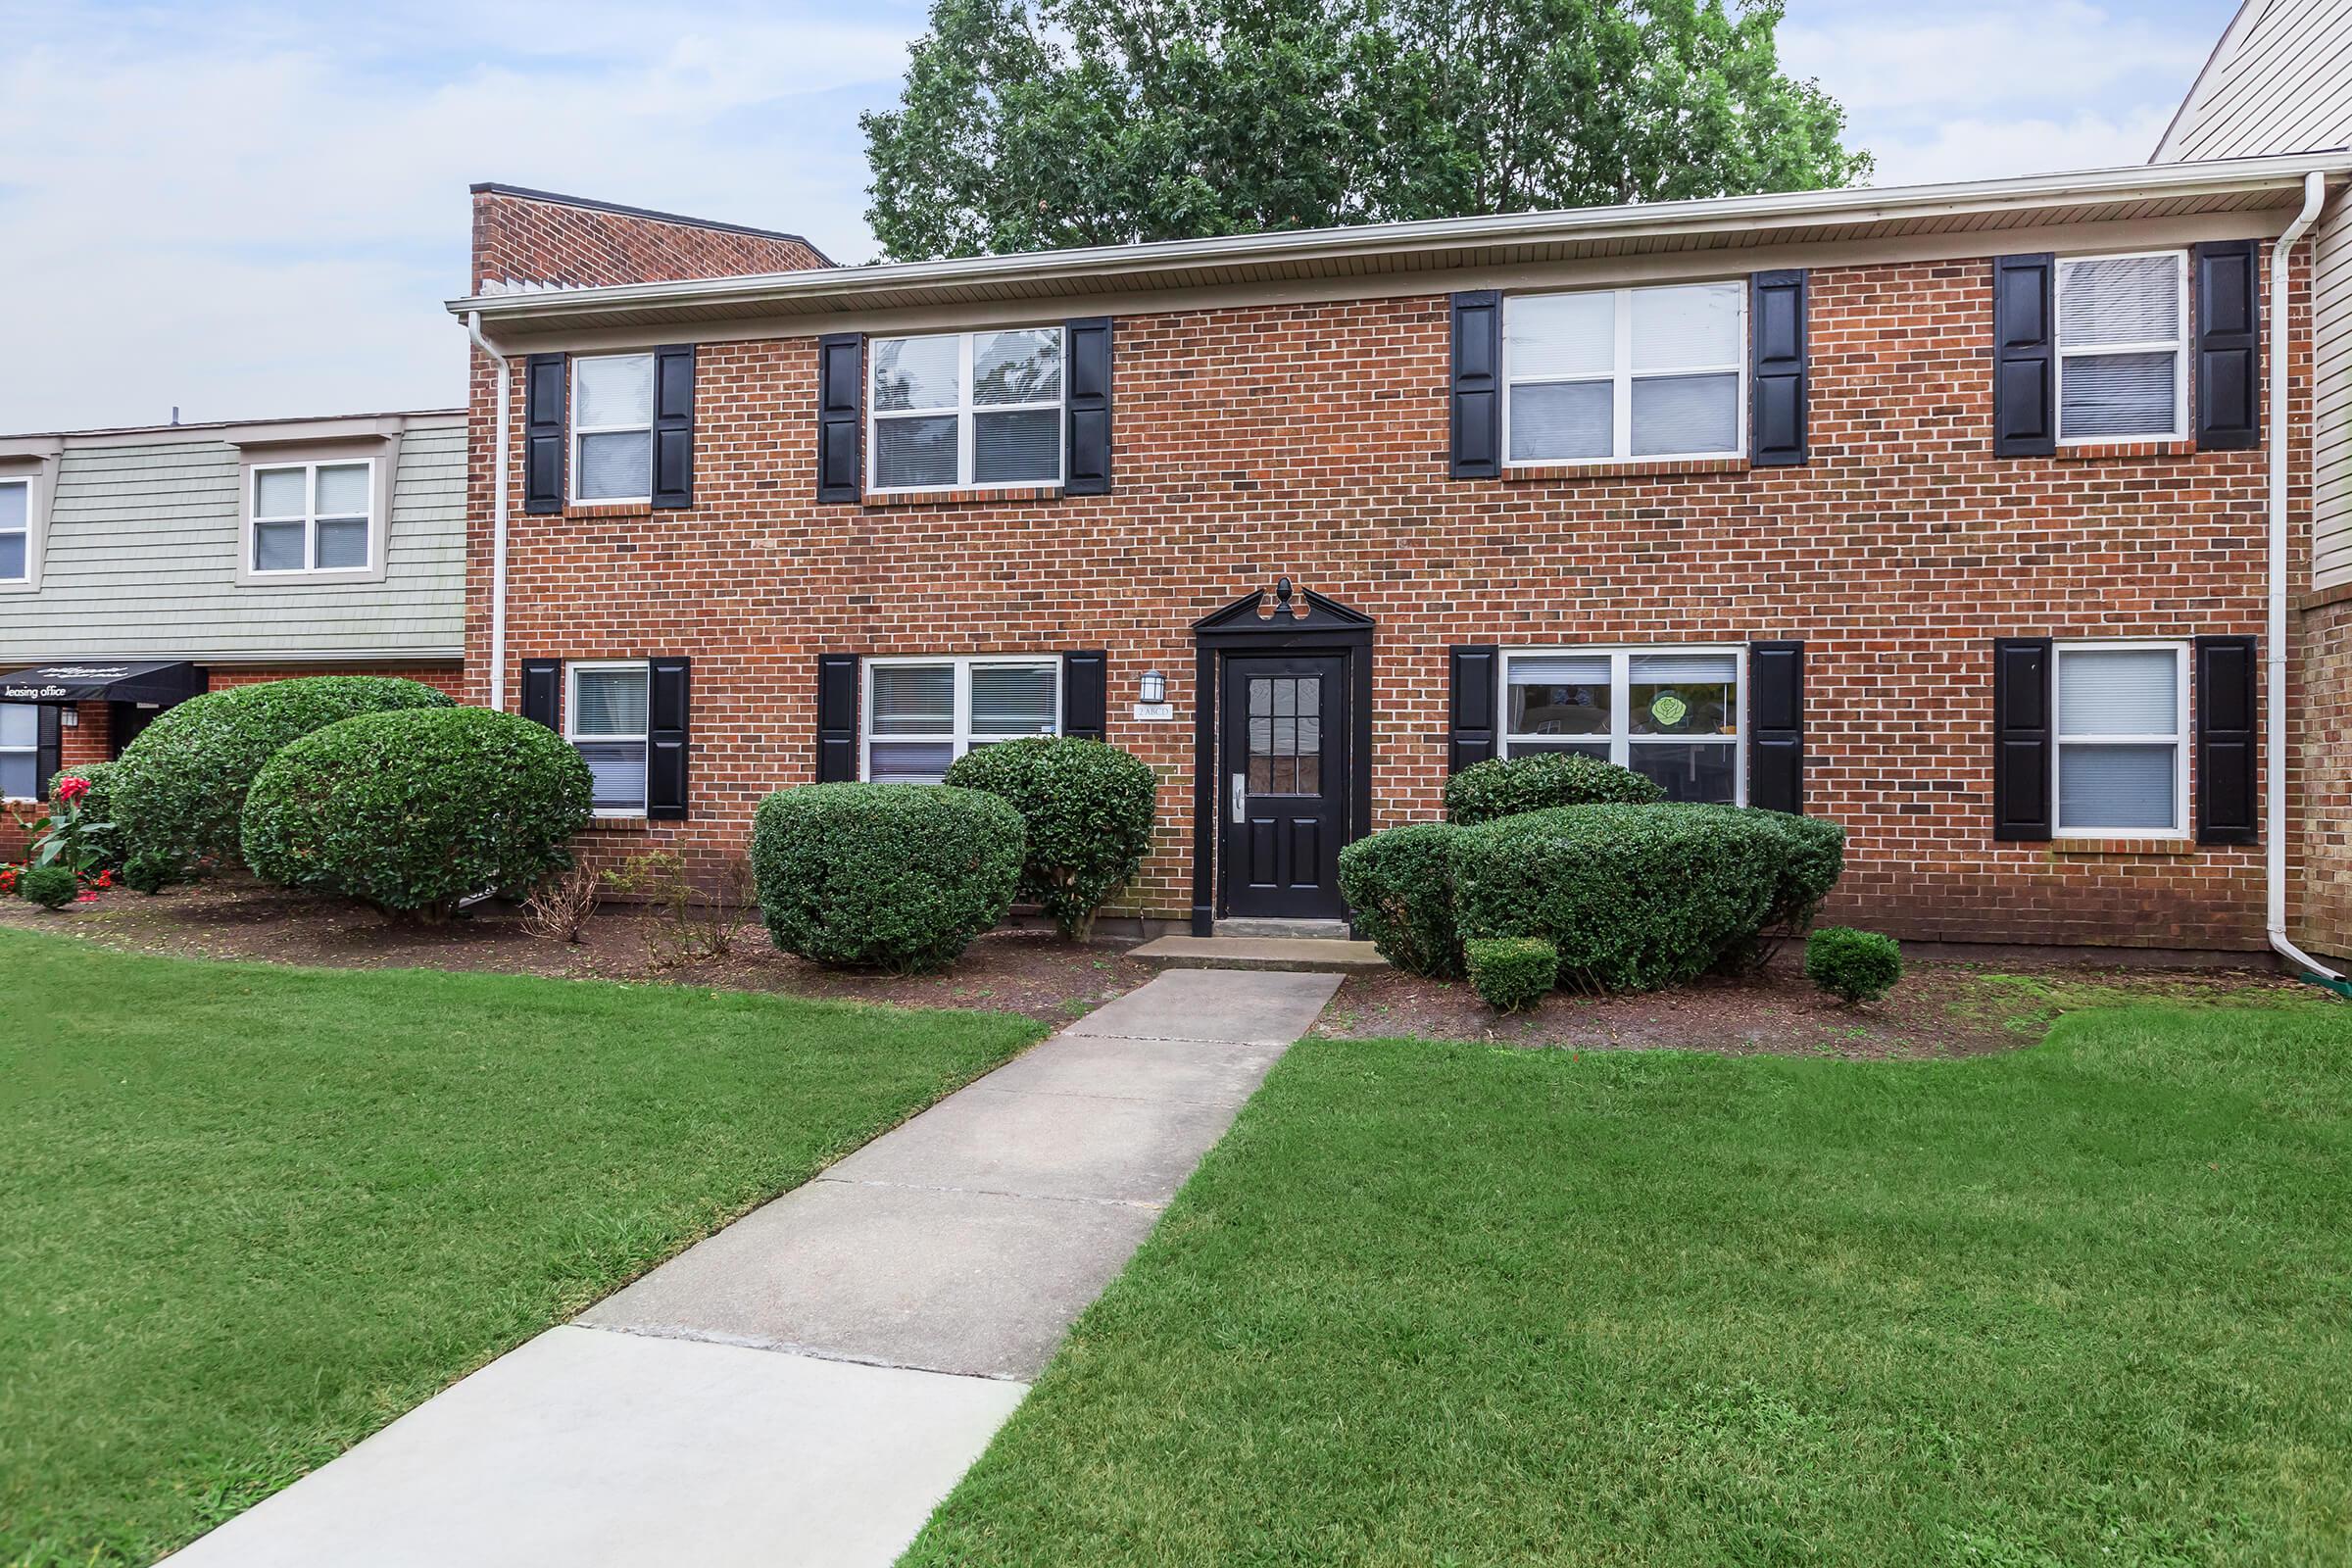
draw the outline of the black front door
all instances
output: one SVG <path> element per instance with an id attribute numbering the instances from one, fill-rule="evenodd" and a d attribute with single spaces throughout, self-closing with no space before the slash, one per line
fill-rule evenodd
<path id="1" fill-rule="evenodd" d="M 1220 793 L 1223 913 L 1234 916 L 1335 919 L 1347 913 L 1337 881 L 1337 857 L 1347 835 L 1348 777 L 1347 656 L 1341 655 L 1236 656 L 1224 663 Z"/>

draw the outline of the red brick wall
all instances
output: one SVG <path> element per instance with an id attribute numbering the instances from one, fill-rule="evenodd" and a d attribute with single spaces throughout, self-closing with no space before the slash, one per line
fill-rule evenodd
<path id="1" fill-rule="evenodd" d="M 2328 604 L 2313 606 L 2301 615 L 2299 660 L 2303 696 L 2298 711 L 2302 744 L 2297 811 L 2304 867 L 2294 930 L 2298 943 L 2313 953 L 2352 960 L 2352 592 Z"/>
<path id="2" fill-rule="evenodd" d="M 493 190 L 476 190 L 472 196 L 471 284 L 516 281 L 587 286 L 711 277 L 810 269 L 832 265 L 804 239 L 704 225 L 688 220 L 662 220 Z"/>
<path id="3" fill-rule="evenodd" d="M 597 834 L 612 850 L 673 842 L 708 860 L 740 851 L 755 802 L 812 773 L 816 655 L 1110 650 L 1110 739 L 1150 760 L 1163 778 L 1157 846 L 1126 907 L 1173 917 L 1189 907 L 1195 618 L 1283 574 L 1376 616 L 1373 806 L 1376 826 L 1437 815 L 1446 764 L 1446 645 L 1806 640 L 1809 808 L 1849 827 L 1849 870 L 1829 916 L 1934 939 L 2246 948 L 2261 945 L 2260 851 L 2149 845 L 1999 845 L 1990 840 L 1991 639 L 1997 635 L 2167 636 L 2261 631 L 2264 455 L 2141 447 L 2056 459 L 1990 458 L 1990 260 L 1820 268 L 1812 271 L 1811 463 L 1792 469 L 1708 464 L 1459 482 L 1446 477 L 1446 298 L 1200 309 L 1118 320 L 1114 496 L 822 507 L 813 504 L 814 341 L 810 337 L 703 345 L 695 509 L 684 514 L 600 509 L 512 519 L 509 691 L 524 657 L 694 657 L 693 823 Z M 468 667 L 482 679 L 487 651 L 490 376 L 477 362 Z M 1151 666 L 1167 674 L 1176 723 L 1132 721 L 1136 675 Z M 2294 429 L 2308 409 L 2307 305 L 2298 290 L 2293 332 Z M 2299 562 L 2308 494 L 2294 496 Z"/>

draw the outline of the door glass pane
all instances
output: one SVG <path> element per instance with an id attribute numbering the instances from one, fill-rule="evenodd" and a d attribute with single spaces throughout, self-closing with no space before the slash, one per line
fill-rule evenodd
<path id="1" fill-rule="evenodd" d="M 1544 462 L 1611 456 L 1614 438 L 1612 382 L 1606 381 L 1518 384 L 1509 390 L 1509 459 L 1514 462 Z"/>
<path id="2" fill-rule="evenodd" d="M 574 706 L 570 724 L 575 735 L 645 735 L 647 728 L 647 672 L 646 668 L 581 669 L 574 676 Z"/>
<path id="3" fill-rule="evenodd" d="M 645 741 L 590 741 L 575 743 L 576 749 L 588 765 L 592 776 L 592 806 L 600 811 L 640 812 L 646 808 L 647 749 Z"/>
<path id="4" fill-rule="evenodd" d="M 928 664 L 875 664 L 867 668 L 872 691 L 873 732 L 878 735 L 946 734 L 954 730 L 954 665 L 946 663 Z"/>
<path id="5" fill-rule="evenodd" d="M 318 566 L 322 569 L 344 569 L 365 568 L 368 564 L 368 523 L 364 519 L 343 519 L 318 523 Z"/>
<path id="6" fill-rule="evenodd" d="M 990 735 L 1048 735 L 1057 730 L 1057 688 L 1055 667 L 1046 664 L 974 664 L 971 670 L 971 728 L 974 733 Z"/>
<path id="7" fill-rule="evenodd" d="M 960 350 L 957 336 L 944 336 L 877 341 L 873 351 L 874 408 L 881 412 L 956 407 Z"/>
<path id="8" fill-rule="evenodd" d="M 306 515 L 308 474 L 303 468 L 263 470 L 257 473 L 255 512 L 257 517 L 300 518 Z"/>
<path id="9" fill-rule="evenodd" d="M 2178 685 L 2179 659 L 2171 649 L 2145 650 L 2063 650 L 2059 655 L 2060 735 L 2172 735 L 2179 723 Z"/>
<path id="10" fill-rule="evenodd" d="M 1319 795 L 1321 731 L 1320 677 L 1252 677 L 1248 688 L 1249 729 L 1247 769 L 1250 793 L 1276 795 Z"/>
<path id="11" fill-rule="evenodd" d="M 1053 482 L 1060 478 L 1062 414 L 1057 409 L 974 415 L 974 481 L 978 483 Z"/>
<path id="12" fill-rule="evenodd" d="M 2072 355 L 2062 359 L 2061 433 L 2069 437 L 2114 436 L 2168 433 L 2176 429 L 2177 353 Z"/>
<path id="13" fill-rule="evenodd" d="M 323 516 L 365 517 L 369 514 L 368 469 L 364 464 L 322 466 L 318 471 L 318 515 Z"/>
<path id="14" fill-rule="evenodd" d="M 302 570 L 305 566 L 305 525 L 300 522 L 284 523 L 256 523 L 254 570 L 261 571 Z"/>
<path id="15" fill-rule="evenodd" d="M 38 706 L 30 704 L 0 704 L 0 747 L 16 749 L 36 747 L 38 739 Z"/>
<path id="16" fill-rule="evenodd" d="M 876 485 L 883 489 L 954 485 L 958 479 L 957 416 L 879 419 L 874 424 Z"/>
<path id="17" fill-rule="evenodd" d="M 1736 372 L 1714 375 L 1636 378 L 1632 388 L 1632 452 L 1635 457 L 1731 452 L 1738 446 L 1738 376 Z"/>
<path id="18" fill-rule="evenodd" d="M 1509 375 L 1514 378 L 1610 373 L 1614 365 L 1614 295 L 1595 293 L 1511 298 L 1505 310 Z"/>
<path id="19" fill-rule="evenodd" d="M 579 439 L 579 467 L 577 493 L 580 500 L 630 499 L 650 495 L 651 433 L 642 431 L 583 435 Z"/>
<path id="20" fill-rule="evenodd" d="M 1639 289 L 1632 296 L 1633 368 L 1636 371 L 1680 369 L 1735 365 L 1740 361 L 1740 318 L 1742 287 L 1738 282 Z"/>
<path id="21" fill-rule="evenodd" d="M 937 783 L 954 759 L 954 744 L 950 742 L 875 742 L 870 746 L 869 776 L 875 782 Z"/>
<path id="22" fill-rule="evenodd" d="M 651 424 L 653 396 L 652 358 L 649 354 L 577 360 L 576 387 L 578 406 L 573 412 L 574 428 Z"/>
<path id="23" fill-rule="evenodd" d="M 1737 657 L 1730 654 L 1631 655 L 1628 665 L 1631 735 L 1709 735 L 1734 733 L 1737 717 Z"/>
<path id="24" fill-rule="evenodd" d="M 2059 771 L 2059 826 L 2068 829 L 2174 829 L 2178 822 L 2174 790 L 2176 750 L 2172 745 L 2061 745 Z"/>
<path id="25" fill-rule="evenodd" d="M 974 338 L 974 405 L 983 406 L 1057 401 L 1061 397 L 1062 379 L 1060 333 L 1054 328 L 978 334 Z"/>
<path id="26" fill-rule="evenodd" d="M 1735 802 L 1737 786 L 1737 747 L 1729 744 L 1638 742 L 1629 747 L 1629 766 L 1660 784 L 1672 801 L 1728 804 Z"/>

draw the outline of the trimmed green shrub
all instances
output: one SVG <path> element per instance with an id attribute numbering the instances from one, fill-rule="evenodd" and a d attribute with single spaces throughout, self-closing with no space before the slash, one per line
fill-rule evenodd
<path id="1" fill-rule="evenodd" d="M 826 966 L 918 972 L 946 966 L 978 935 L 1002 921 L 1019 886 L 1026 837 L 1019 811 L 998 796 L 954 786 L 833 783 L 803 786 L 770 795 L 755 815 L 752 861 L 760 902 L 775 946 Z"/>
<path id="2" fill-rule="evenodd" d="M 1066 938 L 1088 939 L 1099 907 L 1135 875 L 1151 846 L 1158 780 L 1150 765 L 1132 754 L 1099 741 L 1072 737 L 1016 739 L 974 748 L 948 768 L 945 784 L 995 795 L 1011 804 L 1024 819 L 1026 846 L 1017 898 L 1041 906 Z"/>
<path id="3" fill-rule="evenodd" d="M 1543 753 L 1483 761 L 1450 776 L 1444 791 L 1445 810 L 1448 821 L 1467 826 L 1534 810 L 1593 804 L 1645 804 L 1663 800 L 1664 790 L 1652 780 L 1629 769 L 1582 754 Z"/>
<path id="4" fill-rule="evenodd" d="M 1781 845 L 1781 864 L 1772 902 L 1758 934 L 1728 948 L 1722 966 L 1732 973 L 1752 972 L 1770 961 L 1785 941 L 1805 932 L 1841 874 L 1845 834 L 1841 825 L 1832 820 L 1749 808 L 1744 813 L 1774 835 Z"/>
<path id="5" fill-rule="evenodd" d="M 123 855 L 174 856 L 182 863 L 199 859 L 231 860 L 239 854 L 242 812 L 250 786 L 273 754 L 292 741 L 358 714 L 401 710 L 452 708 L 452 698 L 416 681 L 383 677 L 325 676 L 261 683 L 201 695 L 164 710 L 124 750 L 110 786 Z"/>
<path id="6" fill-rule="evenodd" d="M 1494 938 L 1473 940 L 1464 944 L 1464 959 L 1471 984 L 1483 1001 L 1498 1011 L 1518 1011 L 1535 1005 L 1554 987 L 1560 956 L 1551 943 L 1537 938 Z"/>
<path id="7" fill-rule="evenodd" d="M 479 709 L 430 708 L 364 714 L 329 725 L 285 746 L 261 769 L 244 806 L 241 850 L 253 872 L 280 885 L 362 900 L 395 916 L 433 922 L 446 918 L 466 897 L 491 891 L 519 897 L 570 862 L 568 843 L 592 819 L 590 773 L 577 752 L 545 726 L 516 715 Z"/>
<path id="8" fill-rule="evenodd" d="M 1805 968 L 1808 979 L 1819 989 L 1835 995 L 1847 1006 L 1880 1000 L 1901 979 L 1902 967 L 1898 942 L 1885 935 L 1847 927 L 1826 927 L 1812 932 L 1807 939 Z"/>
<path id="9" fill-rule="evenodd" d="M 1452 848 L 1457 922 L 1464 941 L 1509 936 L 1543 937 L 1558 949 L 1561 982 L 1598 990 L 1645 990 L 1686 982 L 1711 967 L 1731 945 L 1757 932 L 1773 905 L 1782 867 L 1784 837 L 1743 808 L 1652 804 L 1573 807 L 1508 816 L 1461 831 Z"/>
<path id="10" fill-rule="evenodd" d="M 1461 948 L 1456 929 L 1451 862 L 1452 843 L 1464 830 L 1450 823 L 1427 822 L 1389 828 L 1344 847 L 1339 858 L 1339 884 L 1359 930 L 1393 965 L 1407 972 L 1438 978 L 1457 978 L 1463 973 Z"/>
<path id="11" fill-rule="evenodd" d="M 80 893 L 78 877 L 71 866 L 61 863 L 25 868 L 18 878 L 18 891 L 24 900 L 53 910 L 74 902 Z"/>
<path id="12" fill-rule="evenodd" d="M 147 896 L 157 895 L 177 880 L 179 868 L 178 858 L 168 855 L 141 854 L 130 856 L 123 865 L 121 879 L 125 885 Z"/>

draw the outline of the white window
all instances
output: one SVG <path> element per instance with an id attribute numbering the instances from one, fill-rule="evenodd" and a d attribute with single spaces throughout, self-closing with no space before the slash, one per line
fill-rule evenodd
<path id="1" fill-rule="evenodd" d="M 2060 441 L 2078 442 L 2138 438 L 2180 438 L 2184 432 L 2187 318 L 2185 253 L 2172 251 L 2152 254 L 2062 259 L 2057 268 L 2056 294 Z"/>
<path id="2" fill-rule="evenodd" d="M 1743 750 L 1740 744 L 1740 691 L 1744 651 L 1737 646 L 1608 650 L 1513 651 L 1504 655 L 1504 756 L 1552 752 L 1584 754 L 1628 767 L 1660 783 L 1672 800 L 1740 805 L 1744 799 Z"/>
<path id="3" fill-rule="evenodd" d="M 868 442 L 870 488 L 882 492 L 1060 483 L 1063 471 L 1063 342 L 1059 327 L 876 340 L 872 346 Z"/>
<path id="4" fill-rule="evenodd" d="M 572 427 L 571 499 L 583 502 L 650 500 L 652 488 L 652 436 L 654 402 L 654 360 L 651 354 L 576 358 L 572 363 Z"/>
<path id="5" fill-rule="evenodd" d="M 38 777 L 39 709 L 33 705 L 0 704 L 0 800 L 21 801 L 37 800 L 42 781 Z"/>
<path id="6" fill-rule="evenodd" d="M 1002 740 L 1059 733 L 1060 660 L 1018 657 L 971 657 L 967 658 L 881 658 L 866 660 L 863 777 L 876 782 L 938 783 L 952 761 L 974 747 Z"/>
<path id="7" fill-rule="evenodd" d="M 564 706 L 565 735 L 586 761 L 592 774 L 592 808 L 599 817 L 635 817 L 647 814 L 649 667 L 643 661 L 574 662 L 566 665 L 568 689 Z"/>
<path id="8" fill-rule="evenodd" d="M 1505 453 L 1512 466 L 1635 459 L 1738 456 L 1744 447 L 1745 286 L 1736 281 L 1506 298 L 1504 304 Z"/>
<path id="9" fill-rule="evenodd" d="M 2185 836 L 2188 712 L 2187 645 L 2175 642 L 2059 644 L 2055 649 L 2057 833 L 2061 836 Z"/>
<path id="10" fill-rule="evenodd" d="M 373 459 L 350 462 L 255 466 L 252 471 L 250 571 L 257 574 L 371 570 L 373 563 Z"/>
<path id="11" fill-rule="evenodd" d="M 19 480 L 0 480 L 0 582 L 24 582 L 29 579 L 30 552 L 30 481 Z"/>

